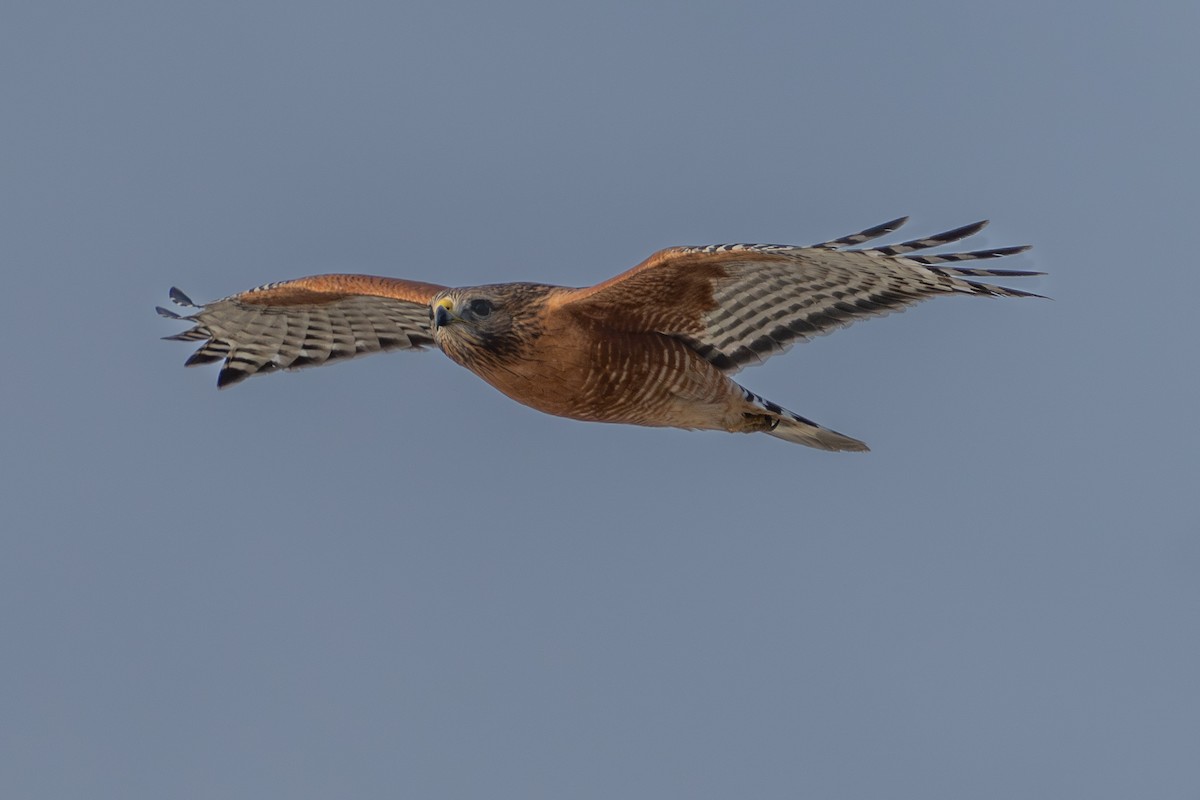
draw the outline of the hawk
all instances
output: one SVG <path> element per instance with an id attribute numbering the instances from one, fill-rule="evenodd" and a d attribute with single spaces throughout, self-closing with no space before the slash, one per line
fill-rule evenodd
<path id="1" fill-rule="evenodd" d="M 506 283 L 457 288 L 394 278 L 347 274 L 322 275 L 264 285 L 199 307 L 175 287 L 169 295 L 176 304 L 198 310 L 185 316 L 158 307 L 160 315 L 194 324 L 188 331 L 165 338 L 204 342 L 185 365 L 223 362 L 216 383 L 223 389 L 255 374 L 320 365 L 380 351 L 435 347 L 512 399 L 543 412 L 576 420 L 736 432 L 760 432 L 783 440 L 832 451 L 866 451 L 865 443 L 824 427 L 746 389 L 730 377 L 746 366 L 757 364 L 797 343 L 865 318 L 898 311 L 933 296 L 1039 297 L 1031 293 L 976 281 L 969 278 L 1024 277 L 1043 273 L 958 266 L 966 262 L 1012 255 L 1028 249 L 1028 245 L 943 254 L 917 253 L 973 236 L 987 221 L 888 246 L 856 247 L 897 230 L 908 218 L 903 217 L 857 233 L 806 247 L 768 244 L 727 244 L 661 249 L 636 267 L 592 287 L 574 288 L 534 283 Z"/>

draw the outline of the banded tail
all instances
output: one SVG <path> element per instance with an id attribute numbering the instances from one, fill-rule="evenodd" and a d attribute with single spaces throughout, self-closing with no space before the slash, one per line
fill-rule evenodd
<path id="1" fill-rule="evenodd" d="M 864 442 L 824 427 L 808 419 L 741 387 L 749 402 L 764 410 L 773 423 L 770 427 L 764 429 L 763 432 L 786 441 L 829 451 L 856 452 L 866 452 L 870 449 Z"/>

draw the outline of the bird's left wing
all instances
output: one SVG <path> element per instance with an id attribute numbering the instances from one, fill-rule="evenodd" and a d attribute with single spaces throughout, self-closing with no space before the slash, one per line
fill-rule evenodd
<path id="1" fill-rule="evenodd" d="M 847 249 L 897 230 L 908 218 L 900 218 L 852 235 L 806 247 L 782 245 L 736 244 L 673 248 L 657 252 L 640 265 L 597 286 L 560 293 L 555 299 L 555 307 L 614 330 L 653 331 L 679 338 L 727 375 L 781 352 L 793 344 L 866 318 L 891 313 L 937 295 L 1037 296 L 1027 292 L 969 280 L 973 277 L 1006 277 L 1035 275 L 1041 273 L 961 267 L 956 263 L 1011 255 L 1028 249 L 1023 246 L 943 254 L 909 255 L 971 236 L 984 227 L 984 221 L 936 235 L 885 247 Z"/>
<path id="2" fill-rule="evenodd" d="M 224 361 L 217 380 L 221 389 L 258 373 L 320 365 L 365 354 L 395 349 L 419 349 L 433 343 L 429 302 L 444 286 L 391 278 L 346 274 L 316 276 L 266 285 L 198 307 L 178 289 L 172 288 L 169 295 L 176 304 L 199 310 L 183 316 L 159 306 L 161 316 L 193 322 L 193 327 L 168 339 L 205 342 L 185 363 L 189 366 Z"/>

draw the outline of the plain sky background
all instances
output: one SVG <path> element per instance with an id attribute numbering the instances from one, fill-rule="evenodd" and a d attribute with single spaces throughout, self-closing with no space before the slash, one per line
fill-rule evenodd
<path id="1" fill-rule="evenodd" d="M 8 2 L 0 14 L 0 318 L 7 354 L 0 386 L 0 794 L 7 798 L 1192 798 L 1200 796 L 1200 473 L 1196 344 L 1200 4 L 1183 3 L 740 3 Z M 541 415 L 511 402 L 436 352 L 398 353 L 215 389 L 215 368 L 182 369 L 191 347 L 158 339 L 181 329 L 153 313 L 174 284 L 203 302 L 270 281 L 329 271 L 379 273 L 456 285 L 523 279 L 584 286 L 625 270 L 661 246 L 739 241 L 815 243 L 903 214 L 916 236 L 988 217 L 994 222 L 971 246 L 1035 245 L 1008 265 L 1051 274 L 1010 284 L 1055 297 L 1054 301 L 939 300 L 820 339 L 739 376 L 752 390 L 871 444 L 870 455 L 829 455 L 769 438 L 582 424 Z"/>

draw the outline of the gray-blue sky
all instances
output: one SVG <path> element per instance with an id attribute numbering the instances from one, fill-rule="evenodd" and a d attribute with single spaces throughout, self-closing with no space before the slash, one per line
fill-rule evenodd
<path id="1" fill-rule="evenodd" d="M 0 540 L 0 790 L 9 797 L 1127 797 L 1194 797 L 1199 789 L 1200 525 L 1193 308 L 1200 276 L 1191 247 L 1196 210 L 1200 12 L 1194 4 L 730 4 L 38 3 L 8 3 L 0 26 L 2 323 L 9 355 L 0 397 L 4 531 Z M 919 234 L 991 216 L 980 245 L 1035 244 L 1016 266 L 1052 272 L 1027 287 L 1055 301 L 938 301 L 810 343 L 741 376 L 753 390 L 873 445 L 868 456 L 832 455 L 757 437 L 582 425 L 516 406 L 436 353 L 397 354 L 215 390 L 212 370 L 182 370 L 187 348 L 156 339 L 177 329 L 152 313 L 173 283 L 203 301 L 271 280 L 329 271 L 362 271 L 458 284 L 524 279 L 583 285 L 615 274 L 661 246 L 729 241 L 814 242 L 905 213 Z"/>

